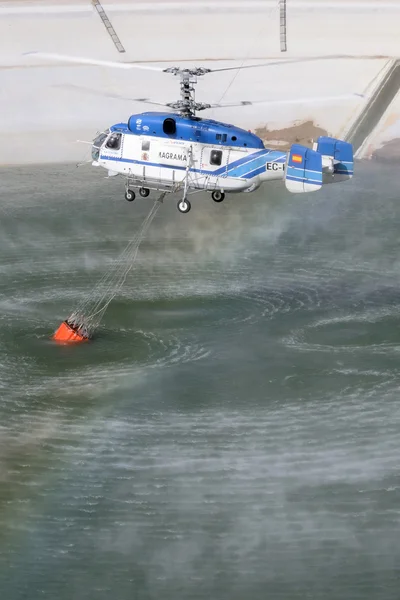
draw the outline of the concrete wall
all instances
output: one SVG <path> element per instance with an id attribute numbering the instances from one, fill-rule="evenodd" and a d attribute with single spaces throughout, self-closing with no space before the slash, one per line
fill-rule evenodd
<path id="1" fill-rule="evenodd" d="M 248 64 L 276 57 L 282 58 L 332 56 L 327 60 L 310 61 L 209 75 L 200 80 L 197 89 L 197 100 L 211 102 L 260 101 L 353 94 L 371 94 L 391 56 L 400 55 L 400 2 L 335 0 L 288 0 L 287 43 L 288 51 L 281 55 L 279 43 L 279 10 L 277 0 L 227 0 L 171 2 L 164 0 L 148 2 L 119 2 L 108 0 L 103 5 L 126 51 L 118 52 L 93 6 L 87 1 L 52 2 L 0 2 L 0 131 L 8 140 L 7 145 L 0 145 L 0 164 L 14 164 L 26 162 L 81 160 L 87 152 L 86 147 L 76 143 L 76 139 L 91 140 L 96 132 L 115 122 L 126 121 L 130 114 L 153 108 L 131 100 L 144 96 L 165 103 L 179 97 L 178 79 L 168 74 L 41 61 L 23 54 L 34 50 L 117 61 L 150 61 L 163 66 L 186 63 L 216 67 L 237 64 Z M 364 100 L 355 96 L 347 100 L 311 101 L 298 104 L 258 104 L 254 106 L 206 111 L 202 114 L 254 129 L 267 125 L 275 130 L 297 121 L 311 120 L 335 135 L 342 134 L 362 108 Z M 399 100 L 387 116 L 395 125 L 399 112 Z M 350 58 L 333 58 L 339 54 Z"/>

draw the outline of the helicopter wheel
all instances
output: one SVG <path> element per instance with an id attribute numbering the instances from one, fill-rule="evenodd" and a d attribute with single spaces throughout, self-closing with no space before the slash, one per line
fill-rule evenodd
<path id="1" fill-rule="evenodd" d="M 135 194 L 132 190 L 128 189 L 127 189 L 125 193 L 125 199 L 130 202 L 133 202 L 131 201 L 135 200 Z"/>
<path id="2" fill-rule="evenodd" d="M 178 210 L 182 213 L 187 213 L 190 211 L 191 207 L 191 205 L 189 201 L 185 199 L 183 199 L 179 201 L 177 205 Z"/>
<path id="3" fill-rule="evenodd" d="M 139 192 L 140 196 L 144 197 L 148 197 L 150 193 L 150 190 L 147 188 L 142 187 L 142 188 L 139 189 Z"/>
<path id="4" fill-rule="evenodd" d="M 219 191 L 216 191 L 212 192 L 212 199 L 216 202 L 221 202 L 224 200 L 225 196 L 224 192 L 222 192 L 218 190 Z"/>

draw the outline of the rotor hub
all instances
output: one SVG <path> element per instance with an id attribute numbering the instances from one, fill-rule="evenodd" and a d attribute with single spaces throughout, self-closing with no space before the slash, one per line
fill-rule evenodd
<path id="1" fill-rule="evenodd" d="M 181 74 L 181 78 L 187 76 L 185 77 L 195 76 L 201 76 L 211 72 L 211 69 L 206 68 L 202 67 L 190 68 L 182 69 L 179 67 L 169 67 L 162 72 L 171 73 L 175 75 Z"/>
<path id="2" fill-rule="evenodd" d="M 180 67 L 169 67 L 163 71 L 165 72 L 180 76 L 180 82 L 181 100 L 174 102 L 168 103 L 167 106 L 180 111 L 181 116 L 190 117 L 194 117 L 196 111 L 204 110 L 211 107 L 211 105 L 203 103 L 196 103 L 195 98 L 195 90 L 194 86 L 197 82 L 197 77 L 204 75 L 212 71 L 210 69 L 201 67 L 181 69 Z"/>

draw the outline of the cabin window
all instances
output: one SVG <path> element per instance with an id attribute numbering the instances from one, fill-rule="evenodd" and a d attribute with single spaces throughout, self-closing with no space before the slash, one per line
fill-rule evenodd
<path id="1" fill-rule="evenodd" d="M 217 140 L 221 140 L 222 139 L 222 135 L 220 134 L 216 134 L 216 138 Z"/>
<path id="2" fill-rule="evenodd" d="M 222 159 L 222 151 L 218 150 L 212 150 L 210 154 L 210 164 L 218 166 L 221 165 Z"/>
<path id="3" fill-rule="evenodd" d="M 142 143 L 142 148 L 141 146 L 142 152 L 146 152 L 150 150 L 150 141 L 148 140 L 143 140 Z"/>
<path id="4" fill-rule="evenodd" d="M 172 135 L 176 133 L 176 123 L 174 119 L 172 118 L 166 118 L 163 123 L 163 132 L 168 135 Z"/>
<path id="5" fill-rule="evenodd" d="M 222 137 L 222 141 L 225 142 L 226 142 L 227 138 L 227 134 L 223 134 Z"/>
<path id="6" fill-rule="evenodd" d="M 114 150 L 119 150 L 121 146 L 122 134 L 120 133 L 113 133 L 108 139 L 106 144 L 106 148 Z"/>
<path id="7" fill-rule="evenodd" d="M 236 141 L 237 139 L 237 137 L 236 136 L 232 136 L 231 140 L 232 138 L 232 141 Z"/>

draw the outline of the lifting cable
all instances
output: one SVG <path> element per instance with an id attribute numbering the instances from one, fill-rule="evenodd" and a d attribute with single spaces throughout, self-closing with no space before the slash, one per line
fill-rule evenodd
<path id="1" fill-rule="evenodd" d="M 52 339 L 61 342 L 79 342 L 89 340 L 100 323 L 109 305 L 125 283 L 126 278 L 136 259 L 140 244 L 151 224 L 166 194 L 164 191 L 155 201 L 153 206 L 136 234 L 129 242 L 121 254 L 116 258 L 111 267 L 95 286 L 91 292 L 87 295 L 60 326 L 54 334 Z"/>

